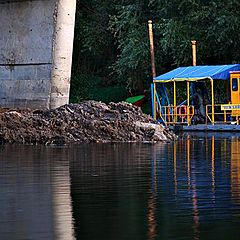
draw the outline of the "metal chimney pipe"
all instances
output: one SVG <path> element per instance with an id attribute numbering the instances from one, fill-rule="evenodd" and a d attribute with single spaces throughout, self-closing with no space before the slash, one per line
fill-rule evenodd
<path id="1" fill-rule="evenodd" d="M 153 34 L 152 20 L 149 20 L 148 23 L 149 33 L 150 49 L 151 57 L 152 73 L 153 78 L 157 77 L 156 76 L 155 60 L 154 49 Z"/>
<path id="2" fill-rule="evenodd" d="M 196 66 L 197 61 L 196 58 L 196 40 L 193 40 L 191 41 L 192 45 L 192 56 L 193 66 Z"/>

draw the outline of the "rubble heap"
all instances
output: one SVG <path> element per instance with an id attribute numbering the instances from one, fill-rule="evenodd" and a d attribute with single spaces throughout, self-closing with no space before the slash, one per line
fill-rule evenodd
<path id="1" fill-rule="evenodd" d="M 3 142 L 15 143 L 48 144 L 70 143 L 93 142 L 143 142 L 148 141 L 150 142 L 166 140 L 173 140 L 177 137 L 168 129 L 159 124 L 155 124 L 151 117 L 142 113 L 141 109 L 130 104 L 126 103 L 112 103 L 108 104 L 92 101 L 87 101 L 77 104 L 71 104 L 65 105 L 53 110 L 26 110 L 22 111 L 14 110 L 10 110 L 0 113 L 0 141 Z"/>

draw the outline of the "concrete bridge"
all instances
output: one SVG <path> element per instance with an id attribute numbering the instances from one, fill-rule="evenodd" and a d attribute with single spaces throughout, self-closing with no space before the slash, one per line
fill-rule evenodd
<path id="1" fill-rule="evenodd" d="M 75 18 L 76 0 L 0 0 L 0 97 L 0 107 L 21 108 L 55 108 L 61 105 L 68 103 L 69 99 L 70 82 Z"/>

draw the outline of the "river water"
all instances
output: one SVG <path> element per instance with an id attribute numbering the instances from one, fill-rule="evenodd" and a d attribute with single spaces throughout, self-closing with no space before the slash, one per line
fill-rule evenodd
<path id="1" fill-rule="evenodd" d="M 68 146 L 43 146 L 5 145 L 0 148 L 0 240 L 56 239 L 65 240 L 77 239 L 85 240 L 113 240 L 196 239 L 240 239 L 240 135 L 226 134 L 197 134 L 182 136 L 177 142 L 150 144 L 88 144 Z"/>

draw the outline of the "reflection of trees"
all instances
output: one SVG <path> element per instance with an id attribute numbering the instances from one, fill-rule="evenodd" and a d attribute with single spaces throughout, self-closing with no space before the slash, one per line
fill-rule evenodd
<path id="1" fill-rule="evenodd" d="M 154 200 L 152 197 L 152 186 L 151 173 L 152 165 L 153 145 L 147 144 L 90 144 L 90 145 L 80 146 L 74 149 L 72 156 L 71 174 L 72 184 L 72 191 L 75 226 L 78 235 L 82 239 L 135 239 L 146 239 L 148 232 L 148 225 L 154 218 Z"/>
<path id="2" fill-rule="evenodd" d="M 83 239 L 93 239 L 99 237 L 106 239 L 145 239 L 154 240 L 159 238 L 166 239 L 183 236 L 190 239 L 202 239 L 206 232 L 213 232 L 208 221 L 217 227 L 226 219 L 232 218 L 230 185 L 234 183 L 230 179 L 230 171 L 235 168 L 233 162 L 230 166 L 232 139 L 221 140 L 213 135 L 202 137 L 190 137 L 173 143 L 150 145 L 126 144 L 107 144 L 83 146 L 74 151 L 73 160 L 71 167 L 72 189 L 74 208 L 75 227 L 78 235 Z"/>

